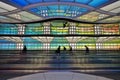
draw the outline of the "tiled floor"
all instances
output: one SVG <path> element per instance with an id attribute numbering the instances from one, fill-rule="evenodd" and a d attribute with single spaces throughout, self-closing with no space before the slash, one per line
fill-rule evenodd
<path id="1" fill-rule="evenodd" d="M 74 71 L 88 73 L 105 72 L 120 72 L 120 52 L 118 51 L 90 51 L 90 53 L 86 54 L 85 51 L 72 51 L 73 55 L 69 54 L 72 52 L 66 51 L 61 51 L 60 55 L 56 54 L 55 55 L 55 51 L 27 51 L 27 53 L 25 54 L 20 54 L 20 52 L 18 51 L 1 51 L 0 56 L 0 72 L 2 72 L 1 76 L 2 75 L 6 76 L 10 73 L 12 74 L 16 73 L 20 75 L 21 74 L 28 74 L 32 73 L 48 71 L 55 70 L 61 70 Z M 7 73 L 6 75 L 5 74 L 6 73 Z"/>

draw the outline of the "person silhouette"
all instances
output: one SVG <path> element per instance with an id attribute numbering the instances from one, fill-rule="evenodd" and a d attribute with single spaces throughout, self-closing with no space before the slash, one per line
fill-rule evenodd
<path id="1" fill-rule="evenodd" d="M 70 46 L 68 47 L 70 48 L 69 51 L 72 51 L 72 47 Z"/>
<path id="2" fill-rule="evenodd" d="M 66 51 L 66 47 L 64 45 L 63 48 L 64 46 L 63 50 Z"/>
<path id="3" fill-rule="evenodd" d="M 56 51 L 57 55 L 60 55 L 60 47 L 59 45 Z"/>
<path id="4" fill-rule="evenodd" d="M 26 45 L 24 45 L 22 52 L 23 54 L 26 53 L 27 49 Z"/>
<path id="5" fill-rule="evenodd" d="M 73 55 L 72 51 L 72 47 L 70 46 L 69 45 L 69 50 L 71 55 Z"/>
<path id="6" fill-rule="evenodd" d="M 87 53 L 89 53 L 89 49 L 85 44 L 86 52 Z"/>
<path id="7" fill-rule="evenodd" d="M 65 28 L 67 23 L 66 21 L 64 24 L 63 22 L 63 28 Z"/>

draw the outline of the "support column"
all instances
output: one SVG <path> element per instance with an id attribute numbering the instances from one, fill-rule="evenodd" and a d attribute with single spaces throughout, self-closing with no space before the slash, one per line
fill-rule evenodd
<path id="1" fill-rule="evenodd" d="M 76 50 L 76 42 L 70 42 L 70 46 L 71 46 L 73 50 Z"/>
<path id="2" fill-rule="evenodd" d="M 76 24 L 74 23 L 70 23 L 69 30 L 69 34 L 76 34 Z"/>
<path id="3" fill-rule="evenodd" d="M 95 35 L 99 35 L 102 34 L 102 26 L 100 24 L 96 24 L 94 27 L 95 31 L 94 29 L 95 33 Z"/>
<path id="4" fill-rule="evenodd" d="M 46 44 L 44 41 L 43 46 L 43 50 L 49 50 L 50 48 L 50 42 L 46 42 Z"/>
<path id="5" fill-rule="evenodd" d="M 44 34 L 50 34 L 50 22 L 45 22 L 44 24 L 43 22 L 44 30 Z"/>
<path id="6" fill-rule="evenodd" d="M 51 39 L 50 37 L 44 37 L 44 41 L 42 41 L 43 43 L 43 50 L 49 50 L 50 49 L 50 45 Z M 51 31 L 50 26 L 50 22 L 45 22 L 43 23 L 44 27 L 44 34 L 50 34 L 50 29 Z"/>
<path id="7" fill-rule="evenodd" d="M 100 24 L 96 24 L 95 26 L 94 24 L 94 31 L 95 33 L 93 34 L 97 35 L 101 35 L 102 33 L 102 28 Z M 96 47 L 95 46 L 96 50 L 102 49 L 101 48 L 103 44 L 100 42 L 96 41 L 95 45 Z M 95 37 L 95 40 L 99 39 Z"/>
<path id="8" fill-rule="evenodd" d="M 69 42 L 69 43 L 73 50 L 77 50 L 77 42 L 79 41 L 79 37 L 66 37 L 66 38 Z"/>
<path id="9" fill-rule="evenodd" d="M 25 24 L 20 24 L 16 25 L 18 26 L 18 35 L 24 35 L 25 31 Z M 16 49 L 18 50 L 22 50 L 24 45 L 24 43 L 22 42 L 20 43 L 16 43 Z M 21 36 L 21 40 L 24 40 L 22 38 Z"/>

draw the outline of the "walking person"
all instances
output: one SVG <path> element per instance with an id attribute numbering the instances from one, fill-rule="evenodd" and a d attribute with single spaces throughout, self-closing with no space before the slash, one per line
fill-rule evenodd
<path id="1" fill-rule="evenodd" d="M 89 53 L 89 49 L 85 44 L 86 52 L 87 53 Z"/>
<path id="2" fill-rule="evenodd" d="M 73 55 L 72 48 L 73 47 L 69 46 L 70 55 Z"/>
<path id="3" fill-rule="evenodd" d="M 25 44 L 22 51 L 22 54 L 26 54 L 27 50 L 27 48 Z"/>
<path id="4" fill-rule="evenodd" d="M 60 55 L 60 47 L 59 45 L 56 51 L 56 54 L 59 55 Z"/>

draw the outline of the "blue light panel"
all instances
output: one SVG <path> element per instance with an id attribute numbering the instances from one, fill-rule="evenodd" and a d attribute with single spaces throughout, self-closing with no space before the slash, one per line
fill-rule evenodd
<path id="1" fill-rule="evenodd" d="M 73 2 L 75 0 L 59 0 L 62 2 Z"/>
<path id="2" fill-rule="evenodd" d="M 18 33 L 18 29 L 17 26 L 16 26 L 12 24 L 0 24 L 0 34 L 17 34 Z"/>
<path id="3" fill-rule="evenodd" d="M 23 7 L 23 6 L 27 6 L 28 4 L 29 3 L 25 1 L 27 0 L 11 0 L 9 1 L 15 4 Z"/>
<path id="4" fill-rule="evenodd" d="M 61 7 L 60 5 L 60 10 L 68 10 L 70 6 L 66 5 L 62 5 Z"/>
<path id="5" fill-rule="evenodd" d="M 0 42 L 0 49 L 5 50 L 11 50 L 16 49 L 16 43 L 14 42 L 3 39 L 1 39 Z"/>
<path id="6" fill-rule="evenodd" d="M 41 0 L 25 0 L 32 4 L 34 3 L 38 3 L 43 1 Z"/>
<path id="7" fill-rule="evenodd" d="M 109 1 L 110 0 L 93 0 L 93 1 L 88 4 L 88 5 L 93 7 L 97 7 Z"/>
<path id="8" fill-rule="evenodd" d="M 75 0 L 75 2 L 82 3 L 83 4 L 87 4 L 91 1 L 93 0 Z"/>
<path id="9" fill-rule="evenodd" d="M 24 37 L 23 40 L 24 46 L 25 44 L 28 50 L 32 50 L 42 48 L 43 45 L 42 42 L 39 41 L 35 39 L 33 39 L 29 37 Z"/>
<path id="10" fill-rule="evenodd" d="M 111 0 L 60 0 L 60 2 L 74 2 L 84 4 L 86 4 L 93 7 L 97 7 L 100 6 L 105 3 Z M 31 4 L 42 2 L 59 2 L 59 0 L 8 0 L 11 2 L 18 5 L 23 7 L 28 5 Z"/>
<path id="11" fill-rule="evenodd" d="M 58 5 L 54 5 L 52 6 L 48 6 L 48 9 L 53 10 L 58 10 Z"/>
<path id="12" fill-rule="evenodd" d="M 0 43 L 14 43 L 14 42 L 2 39 L 0 39 Z"/>
<path id="13" fill-rule="evenodd" d="M 41 42 L 37 40 L 29 37 L 23 37 L 23 42 L 26 43 L 38 43 Z"/>
<path id="14" fill-rule="evenodd" d="M 51 5 L 47 6 L 41 6 L 34 8 L 33 8 L 29 10 L 45 18 L 52 17 L 59 17 L 57 16 L 62 17 L 74 17 L 78 15 L 82 14 L 88 11 L 88 9 L 77 6 L 63 5 Z"/>
<path id="15" fill-rule="evenodd" d="M 58 0 L 44 0 L 44 2 L 58 2 Z"/>

